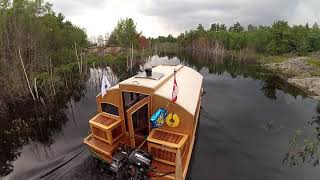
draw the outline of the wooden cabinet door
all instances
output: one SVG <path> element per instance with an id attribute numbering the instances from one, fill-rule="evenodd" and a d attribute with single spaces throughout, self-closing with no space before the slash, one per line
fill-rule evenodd
<path id="1" fill-rule="evenodd" d="M 150 131 L 150 120 L 149 122 L 151 111 L 150 96 L 143 99 L 131 107 L 126 111 L 126 114 L 128 119 L 129 135 L 132 148 L 133 147 L 139 147 L 139 146 L 146 137 L 143 137 L 148 135 Z"/>

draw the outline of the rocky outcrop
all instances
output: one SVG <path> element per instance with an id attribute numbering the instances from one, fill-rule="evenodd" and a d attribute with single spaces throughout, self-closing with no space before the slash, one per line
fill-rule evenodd
<path id="1" fill-rule="evenodd" d="M 295 58 L 289 59 L 281 63 L 276 63 L 268 64 L 267 66 L 272 69 L 280 71 L 280 72 L 290 76 L 297 76 L 303 74 L 310 74 L 314 69 L 312 66 L 306 63 L 307 58 L 305 57 L 299 57 Z"/>
<path id="2" fill-rule="evenodd" d="M 275 70 L 281 74 L 284 74 L 287 78 L 288 76 L 288 82 L 310 93 L 310 97 L 311 96 L 315 99 L 320 100 L 320 77 L 316 77 L 312 76 L 312 73 L 318 69 L 312 66 L 307 63 L 307 57 L 298 57 L 296 58 L 292 58 L 285 61 L 281 63 L 277 63 L 267 64 L 266 67 L 272 70 Z"/>
<path id="3" fill-rule="evenodd" d="M 295 78 L 290 78 L 289 77 L 288 82 L 295 85 L 312 93 L 311 97 L 312 96 L 316 99 L 320 100 L 320 77 L 293 77 Z"/>

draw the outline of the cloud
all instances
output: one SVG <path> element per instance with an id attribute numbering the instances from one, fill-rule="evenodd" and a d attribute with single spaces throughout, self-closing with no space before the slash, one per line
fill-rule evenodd
<path id="1" fill-rule="evenodd" d="M 142 31 L 145 36 L 153 36 L 173 34 L 176 35 L 187 30 L 194 29 L 200 23 L 208 28 L 213 23 L 223 23 L 229 26 L 238 21 L 245 26 L 249 24 L 260 25 L 268 25 L 277 20 L 285 20 L 292 24 L 304 24 L 308 22 L 312 24 L 320 21 L 320 11 L 317 10 L 320 5 L 320 1 L 316 0 L 48 0 L 54 4 L 53 9 L 57 12 L 62 12 L 68 20 L 81 27 L 87 29 L 89 36 L 103 34 L 107 32 L 111 32 L 117 22 L 121 18 L 130 17 L 134 19 L 137 24 L 138 31 Z"/>
<path id="2" fill-rule="evenodd" d="M 80 14 L 84 12 L 91 11 L 96 11 L 103 10 L 103 9 L 108 1 L 102 0 L 49 0 L 50 3 L 53 3 L 53 9 L 57 11 L 57 12 L 61 12 L 66 16 L 72 16 Z"/>
<path id="3" fill-rule="evenodd" d="M 319 20 L 319 16 L 315 7 L 320 7 L 320 2 L 315 0 L 309 0 L 305 1 L 297 0 L 267 0 L 269 1 L 261 0 L 217 0 L 213 1 L 207 0 L 198 1 L 194 0 L 184 1 L 160 0 L 155 0 L 140 9 L 140 13 L 149 16 L 158 17 L 162 24 L 171 29 L 182 32 L 196 26 L 200 23 L 207 27 L 214 22 L 224 23 L 228 25 L 231 25 L 238 21 L 246 25 L 250 24 L 261 25 L 268 25 L 277 20 L 286 20 L 293 24 L 296 23 L 304 23 L 308 21 L 312 23 Z"/>

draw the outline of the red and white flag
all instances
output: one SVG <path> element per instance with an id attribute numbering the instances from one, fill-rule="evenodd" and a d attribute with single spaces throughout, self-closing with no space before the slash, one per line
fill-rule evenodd
<path id="1" fill-rule="evenodd" d="M 178 94 L 178 85 L 176 79 L 176 69 L 174 72 L 174 81 L 173 86 L 172 97 L 171 101 L 174 102 L 176 102 Z"/>

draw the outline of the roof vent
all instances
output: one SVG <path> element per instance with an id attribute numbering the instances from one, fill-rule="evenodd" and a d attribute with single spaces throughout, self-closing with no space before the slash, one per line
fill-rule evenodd
<path id="1" fill-rule="evenodd" d="M 140 73 L 135 76 L 137 78 L 144 78 L 148 79 L 159 80 L 162 76 L 163 78 L 164 74 L 156 72 L 152 72 L 152 69 L 151 68 L 147 68 L 146 67 L 145 72 Z"/>
<path id="2" fill-rule="evenodd" d="M 147 77 L 153 76 L 152 75 L 152 69 L 150 68 L 146 68 L 145 71 Z"/>

